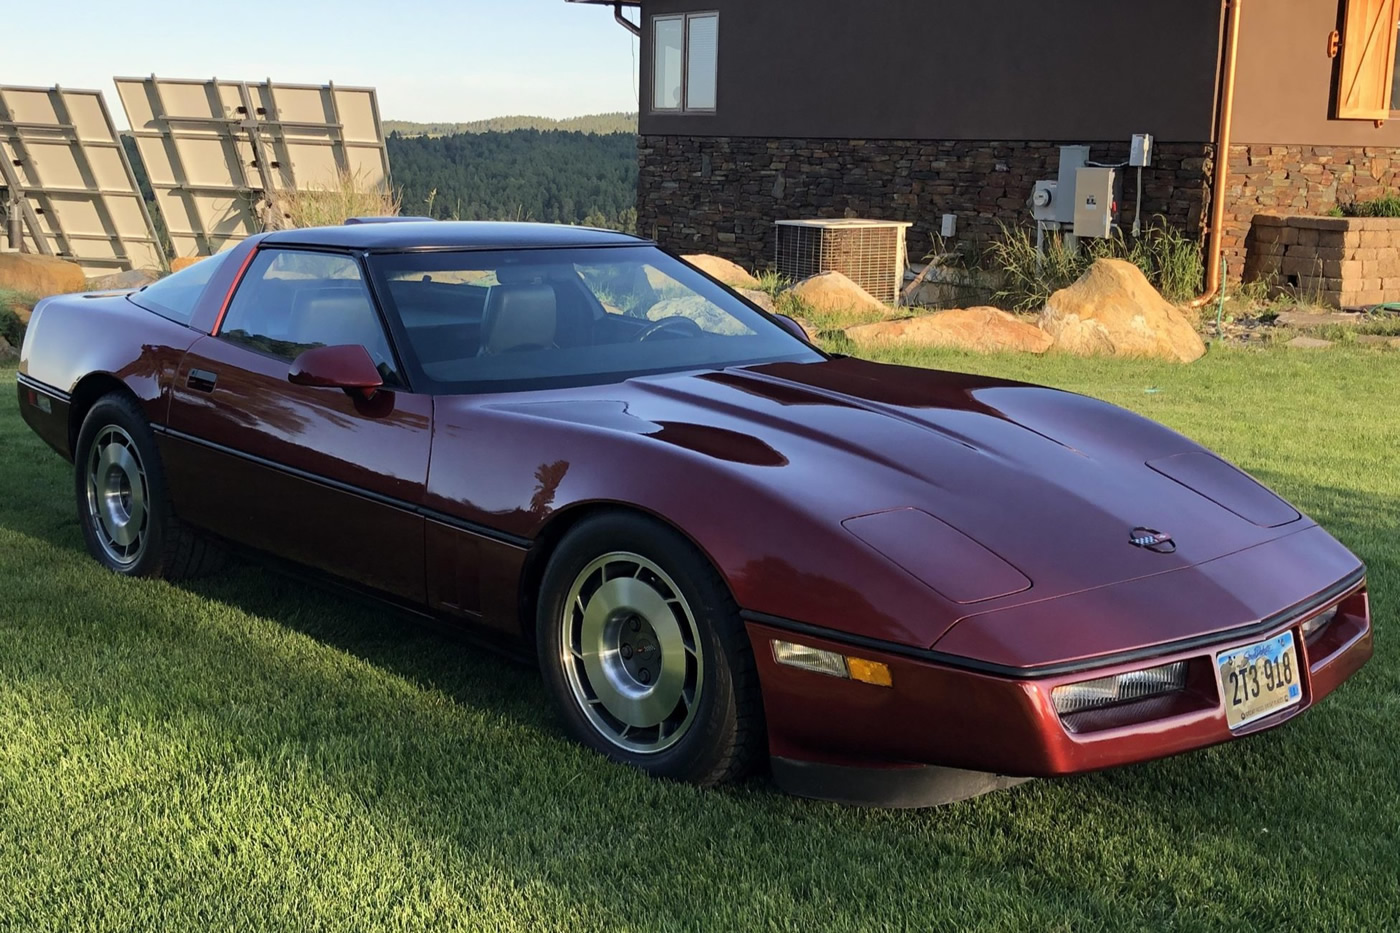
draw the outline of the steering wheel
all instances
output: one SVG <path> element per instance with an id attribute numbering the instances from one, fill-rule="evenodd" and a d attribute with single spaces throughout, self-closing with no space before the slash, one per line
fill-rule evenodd
<path id="1" fill-rule="evenodd" d="M 692 318 L 676 315 L 672 315 L 661 319 L 651 324 L 640 331 L 635 338 L 637 342 L 646 341 L 657 335 L 666 331 L 675 331 L 674 335 L 689 338 L 703 335 L 704 331 Z"/>

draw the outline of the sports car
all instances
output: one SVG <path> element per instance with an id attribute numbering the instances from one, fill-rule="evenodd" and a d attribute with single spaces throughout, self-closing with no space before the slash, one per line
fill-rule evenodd
<path id="1" fill-rule="evenodd" d="M 1322 528 L 1246 474 L 1185 437 L 1132 413 L 1082 395 L 995 378 L 872 362 L 819 351 L 796 322 L 767 312 L 648 241 L 617 233 L 541 224 L 365 223 L 258 235 L 136 292 L 51 297 L 36 306 L 22 349 L 17 388 L 25 422 L 73 466 L 74 498 L 88 551 L 117 574 L 174 578 L 206 570 L 227 549 L 260 551 L 332 576 L 448 625 L 535 657 L 568 734 L 607 756 L 655 775 L 712 786 L 767 765 L 778 785 L 794 793 L 857 804 L 912 806 L 946 802 L 1018 782 L 1138 763 L 1252 735 L 1303 714 L 1369 659 L 1372 639 L 1364 566 Z"/>

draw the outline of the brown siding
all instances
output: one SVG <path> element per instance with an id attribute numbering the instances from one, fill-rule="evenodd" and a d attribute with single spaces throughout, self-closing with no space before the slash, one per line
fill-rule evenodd
<path id="1" fill-rule="evenodd" d="M 1331 120 L 1337 61 L 1326 56 L 1328 33 L 1340 27 L 1341 0 L 1247 0 L 1243 6 L 1232 139 L 1241 143 L 1315 146 L 1400 147 L 1400 119 L 1388 121 L 1379 129 L 1371 121 Z"/>
<path id="2" fill-rule="evenodd" d="M 1135 132 L 1151 132 L 1161 141 L 1210 141 L 1219 54 L 1220 0 L 1007 0 L 968 2 L 949 0 L 644 0 L 641 66 L 641 135 L 956 140 L 1032 139 L 1072 142 L 1129 138 Z M 718 110 L 713 116 L 649 114 L 651 81 L 650 16 L 659 13 L 718 9 L 720 16 Z"/>

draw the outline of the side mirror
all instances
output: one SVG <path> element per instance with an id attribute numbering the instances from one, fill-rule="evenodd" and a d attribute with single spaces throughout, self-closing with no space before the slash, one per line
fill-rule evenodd
<path id="1" fill-rule="evenodd" d="M 383 384 L 382 377 L 366 349 L 359 345 L 337 345 L 314 348 L 303 352 L 295 359 L 288 373 L 288 381 L 301 386 L 336 388 L 370 399 Z"/>
<path id="2" fill-rule="evenodd" d="M 787 315 L 775 312 L 774 316 L 781 325 L 791 334 L 806 343 L 811 343 L 812 339 L 801 324 L 793 318 Z"/>

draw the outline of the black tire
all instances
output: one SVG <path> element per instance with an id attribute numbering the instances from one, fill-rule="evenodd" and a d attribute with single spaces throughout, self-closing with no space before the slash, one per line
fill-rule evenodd
<path id="1" fill-rule="evenodd" d="M 543 577 L 537 620 L 537 643 L 542 675 L 572 737 L 618 762 L 632 765 L 654 776 L 707 786 L 730 782 L 746 775 L 764 752 L 766 741 L 760 690 L 752 652 L 737 607 L 726 585 L 706 558 L 684 538 L 666 526 L 639 515 L 619 512 L 598 515 L 584 520 L 567 534 L 549 561 Z M 696 667 L 694 713 L 675 713 L 686 718 L 671 746 L 642 751 L 619 747 L 615 726 L 598 722 L 609 716 L 598 698 L 586 703 L 578 685 L 589 680 L 581 656 L 572 653 L 565 641 L 573 641 L 585 614 L 582 601 L 576 614 L 569 597 L 587 570 L 619 554 L 633 554 L 662 570 L 666 583 L 639 565 L 636 580 L 653 579 L 663 594 L 672 582 L 683 600 L 673 612 L 676 617 L 692 621 L 697 650 L 686 661 Z M 639 658 L 654 647 L 643 644 L 637 649 Z M 656 647 L 656 666 L 660 667 L 661 649 Z M 565 606 L 570 607 L 567 634 Z"/>
<path id="2" fill-rule="evenodd" d="M 79 519 L 88 553 L 110 570 L 127 576 L 177 579 L 203 574 L 223 565 L 224 549 L 177 520 L 170 503 L 163 466 L 152 430 L 134 398 L 121 393 L 111 393 L 98 400 L 86 414 L 78 437 L 74 459 L 75 495 Z M 121 545 L 97 513 L 110 498 L 127 519 L 132 542 Z M 89 482 L 96 460 L 107 450 L 120 448 L 121 463 L 103 469 L 104 483 Z M 122 477 L 107 484 L 105 476 Z M 130 503 L 138 502 L 139 517 Z"/>

